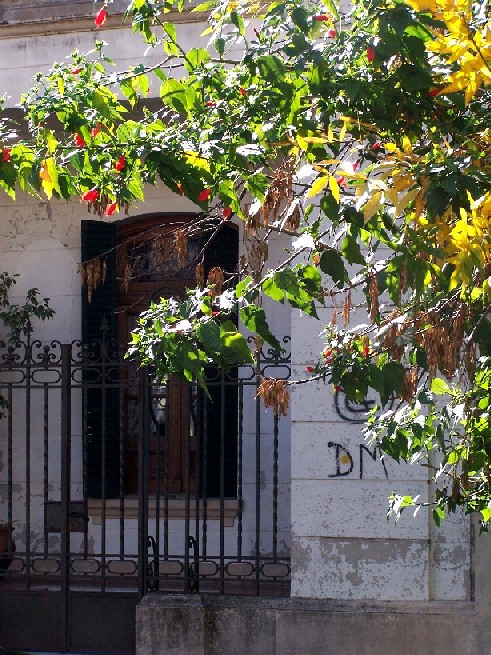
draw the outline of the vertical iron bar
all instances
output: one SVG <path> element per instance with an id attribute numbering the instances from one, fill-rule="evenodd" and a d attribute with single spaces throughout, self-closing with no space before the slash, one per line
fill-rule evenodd
<path id="1" fill-rule="evenodd" d="M 224 595 L 225 587 L 225 546 L 224 523 L 225 507 L 224 503 L 225 489 L 225 381 L 223 369 L 220 369 L 220 470 L 220 558 L 220 593 Z"/>
<path id="2" fill-rule="evenodd" d="M 141 371 L 142 396 L 142 401 L 140 409 L 140 423 L 138 453 L 138 543 L 139 579 L 139 595 L 141 599 L 148 590 L 148 432 L 148 420 L 149 376 L 148 368 L 144 367 Z"/>
<path id="3" fill-rule="evenodd" d="M 202 486 L 203 519 L 202 550 L 202 558 L 206 560 L 207 554 L 207 533 L 208 527 L 207 523 L 208 505 L 208 492 L 207 488 L 208 480 L 208 400 L 206 394 L 202 393 L 203 403 L 203 414 L 202 437 L 203 451 L 202 474 L 203 481 Z"/>
<path id="4" fill-rule="evenodd" d="M 276 562 L 277 558 L 278 516 L 278 428 L 279 418 L 275 413 L 273 417 L 274 425 L 273 452 L 273 545 L 273 561 Z"/>
<path id="5" fill-rule="evenodd" d="M 261 513 L 260 509 L 261 495 L 260 491 L 261 483 L 261 415 L 261 407 L 259 394 L 257 393 L 260 383 L 261 352 L 257 352 L 256 364 L 258 373 L 256 379 L 256 398 L 255 402 L 256 420 L 255 449 L 256 449 L 255 478 L 255 589 L 256 595 L 259 595 L 260 573 L 260 525 Z"/>
<path id="6" fill-rule="evenodd" d="M 48 492 L 49 478 L 49 462 L 48 439 L 49 428 L 48 403 L 48 383 L 43 383 L 43 397 L 44 401 L 43 405 L 44 428 L 43 439 L 43 512 L 43 530 L 44 536 L 43 540 L 44 544 L 44 556 L 47 557 L 48 553 L 47 511 L 49 496 Z"/>
<path id="7" fill-rule="evenodd" d="M 60 538 L 61 542 L 60 565 L 61 587 L 61 637 L 64 648 L 68 649 L 69 641 L 69 587 L 70 545 L 69 522 L 71 447 L 71 388 L 70 384 L 71 372 L 71 344 L 61 344 L 61 476 L 61 501 L 60 505 L 61 519 L 61 533 Z"/>
<path id="8" fill-rule="evenodd" d="M 156 409 L 154 413 L 152 406 L 152 415 L 154 418 L 154 425 L 152 429 L 155 430 L 155 455 L 156 477 L 155 486 L 156 484 L 155 495 L 155 547 L 158 554 L 160 553 L 160 514 L 161 492 L 161 443 L 160 426 Z M 155 385 L 155 390 L 152 376 L 150 379 L 150 405 L 155 401 L 156 405 L 161 403 L 161 385 Z M 158 576 L 158 570 L 153 573 Z M 158 579 L 154 581 L 158 584 Z"/>
<path id="9" fill-rule="evenodd" d="M 165 420 L 164 443 L 164 527 L 164 559 L 167 560 L 169 556 L 169 423 L 170 417 L 169 410 L 170 382 L 167 380 L 165 384 Z"/>
<path id="10" fill-rule="evenodd" d="M 242 505 L 243 489 L 242 487 L 243 483 L 243 398 L 244 388 L 242 380 L 238 380 L 239 388 L 238 427 L 238 474 L 237 487 L 238 509 L 238 521 L 237 544 L 237 557 L 240 562 L 242 555 L 243 527 Z"/>
<path id="11" fill-rule="evenodd" d="M 101 364 L 101 382 L 102 386 L 101 393 L 101 474 L 101 591 L 105 593 L 106 577 L 106 456 L 107 434 L 108 425 L 107 418 L 107 368 L 106 363 L 108 356 L 108 351 L 107 336 L 108 326 L 105 315 L 101 326 L 102 338 L 102 344 L 101 353 L 102 357 Z"/>
<path id="12" fill-rule="evenodd" d="M 125 529 L 124 482 L 125 439 L 126 430 L 121 422 L 126 412 L 120 410 L 119 415 L 120 416 L 119 437 L 119 557 L 123 561 L 125 553 Z M 117 367 L 117 383 L 118 395 L 120 399 L 125 398 L 130 383 L 129 376 L 131 373 L 131 367 L 127 365 L 127 375 L 123 376 L 123 353 L 118 350 Z M 125 389 L 124 384 L 127 385 Z M 122 404 L 120 401 L 120 408 Z"/>
<path id="13" fill-rule="evenodd" d="M 88 367 L 88 345 L 83 343 L 82 350 L 82 400 L 83 416 L 82 420 L 83 424 L 82 429 L 82 478 L 83 490 L 84 512 L 85 516 L 88 517 L 88 458 L 87 454 L 88 450 L 88 378 L 89 374 Z M 88 521 L 84 521 L 84 534 L 83 551 L 84 557 L 88 557 Z"/>
<path id="14" fill-rule="evenodd" d="M 13 436 L 13 430 L 12 419 L 14 411 L 12 403 L 13 395 L 11 382 L 8 385 L 7 399 L 8 403 L 8 430 L 7 477 L 8 509 L 7 507 L 8 519 L 8 523 L 12 525 L 13 515 Z"/>
<path id="15" fill-rule="evenodd" d="M 30 421 L 31 413 L 31 338 L 31 332 L 29 323 L 26 328 L 26 353 L 25 357 L 26 373 L 25 421 L 25 519 L 25 534 L 26 556 L 26 586 L 30 589 L 31 567 L 31 542 L 30 538 L 31 530 L 31 523 L 30 519 L 31 515 L 31 442 L 31 425 Z"/>
<path id="16" fill-rule="evenodd" d="M 193 410 L 193 393 L 194 385 L 190 383 L 189 388 L 188 410 L 187 425 L 191 433 L 191 421 L 193 424 L 193 428 L 192 432 L 194 436 L 195 458 L 194 466 L 195 480 L 195 531 L 196 547 L 194 552 L 195 556 L 194 561 L 194 577 L 195 591 L 199 592 L 200 576 L 200 563 L 199 559 L 200 547 L 200 494 L 199 492 L 201 480 L 200 463 L 201 459 L 198 438 L 198 433 L 197 426 L 194 419 L 195 413 Z"/>
<path id="17" fill-rule="evenodd" d="M 185 472 L 184 476 L 185 492 L 185 538 L 184 547 L 185 551 L 184 560 L 185 575 L 184 582 L 184 591 L 188 593 L 191 589 L 190 563 L 189 550 L 192 544 L 190 532 L 190 454 L 189 431 L 186 431 L 184 438 L 184 451 Z"/>

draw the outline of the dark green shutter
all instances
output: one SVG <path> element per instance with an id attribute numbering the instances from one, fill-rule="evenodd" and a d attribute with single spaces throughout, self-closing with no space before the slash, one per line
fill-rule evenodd
<path id="1" fill-rule="evenodd" d="M 92 293 L 91 301 L 89 302 L 87 285 L 82 287 L 82 340 L 89 354 L 87 358 L 87 368 L 84 372 L 84 411 L 86 431 L 85 435 L 87 472 L 87 489 L 89 497 L 100 498 L 104 494 L 107 499 L 119 495 L 119 389 L 107 387 L 118 383 L 118 340 L 116 311 L 117 303 L 116 254 L 117 237 L 115 225 L 99 220 L 82 220 L 81 235 L 81 253 L 82 263 L 97 257 L 104 258 L 106 265 L 106 278 Z M 106 462 L 103 468 L 103 456 Z"/>
<path id="2" fill-rule="evenodd" d="M 221 399 L 220 372 L 214 367 L 209 367 L 207 371 L 207 377 L 210 381 L 209 388 L 211 400 L 201 397 L 202 402 L 207 403 L 206 448 L 206 486 L 202 492 L 209 497 L 216 497 L 220 495 L 220 456 L 221 434 L 221 420 L 223 411 L 225 428 L 224 437 L 224 491 L 226 497 L 236 497 L 237 491 L 237 458 L 238 436 L 238 389 L 236 384 L 229 384 L 237 378 L 238 371 L 236 367 L 225 373 L 225 384 L 223 405 Z M 205 252 L 204 265 L 205 281 L 211 268 L 218 266 L 230 273 L 236 272 L 238 261 L 238 229 L 225 224 Z"/>

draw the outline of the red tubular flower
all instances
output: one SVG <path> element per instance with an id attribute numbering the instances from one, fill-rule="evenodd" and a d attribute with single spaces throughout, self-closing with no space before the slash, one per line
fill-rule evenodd
<path id="1" fill-rule="evenodd" d="M 93 189 L 88 191 L 81 196 L 82 201 L 89 202 L 96 202 L 99 196 L 99 192 L 96 187 Z"/>
<path id="2" fill-rule="evenodd" d="M 224 219 L 228 219 L 231 217 L 232 213 L 232 208 L 230 207 L 225 207 L 223 210 L 222 215 Z"/>
<path id="3" fill-rule="evenodd" d="M 344 389 L 340 386 L 338 385 L 334 385 L 336 386 L 334 387 L 336 392 L 342 392 L 343 390 Z"/>
<path id="4" fill-rule="evenodd" d="M 344 176 L 341 176 L 336 180 L 338 185 L 343 188 L 347 188 L 347 184 Z"/>
<path id="5" fill-rule="evenodd" d="M 203 190 L 202 190 L 199 195 L 198 198 L 199 202 L 203 202 L 205 201 L 210 197 L 211 193 L 211 189 L 207 188 Z"/>
<path id="6" fill-rule="evenodd" d="M 3 157 L 2 158 L 3 162 L 9 162 L 11 158 L 11 148 L 4 148 L 2 152 L 3 153 Z"/>
<path id="7" fill-rule="evenodd" d="M 179 190 L 180 195 L 184 195 L 184 190 L 181 183 L 179 182 L 177 182 L 176 185 L 178 192 Z"/>
<path id="8" fill-rule="evenodd" d="M 318 15 L 314 16 L 314 20 L 319 22 L 326 21 L 330 20 L 330 17 L 328 15 L 322 14 L 323 15 Z"/>
<path id="9" fill-rule="evenodd" d="M 74 75 L 76 75 L 80 73 L 82 69 L 80 67 L 78 68 L 72 69 L 71 73 Z"/>
<path id="10" fill-rule="evenodd" d="M 115 164 L 114 169 L 119 172 L 123 170 L 125 167 L 126 163 L 124 155 L 121 155 Z"/>
<path id="11" fill-rule="evenodd" d="M 336 30 L 334 29 L 330 29 L 328 32 L 328 37 L 331 38 L 336 38 L 337 34 Z"/>
<path id="12" fill-rule="evenodd" d="M 106 207 L 104 214 L 107 216 L 112 216 L 117 210 L 117 203 L 113 202 Z"/>
<path id="13" fill-rule="evenodd" d="M 216 103 L 212 101 L 208 101 L 204 104 L 209 107 L 215 107 L 216 105 Z"/>
<path id="14" fill-rule="evenodd" d="M 377 150 L 381 147 L 381 143 L 379 142 L 377 142 L 373 144 L 371 149 L 373 150 L 371 151 L 375 151 Z"/>
<path id="15" fill-rule="evenodd" d="M 366 345 L 364 345 L 363 350 L 363 356 L 366 358 L 368 358 L 369 354 L 369 347 Z"/>
<path id="16" fill-rule="evenodd" d="M 310 373 L 313 373 L 315 371 L 315 367 L 311 366 L 306 366 L 306 371 Z"/>
<path id="17" fill-rule="evenodd" d="M 105 22 L 107 17 L 107 13 L 104 8 L 101 8 L 95 17 L 95 24 L 97 28 L 100 28 Z"/>
<path id="18" fill-rule="evenodd" d="M 326 349 L 323 353 L 324 359 L 325 357 L 325 362 L 326 364 L 330 364 L 332 361 L 332 350 L 330 349 Z"/>
<path id="19" fill-rule="evenodd" d="M 371 63 L 374 61 L 375 57 L 375 51 L 373 47 L 369 46 L 366 51 L 366 54 L 368 62 Z"/>
<path id="20" fill-rule="evenodd" d="M 80 148 L 82 148 L 86 145 L 84 140 L 80 134 L 76 133 L 74 136 L 74 141 L 76 146 Z"/>
<path id="21" fill-rule="evenodd" d="M 92 137 L 96 137 L 101 130 L 101 124 L 99 123 L 98 122 L 94 128 L 92 128 L 91 133 Z"/>
<path id="22" fill-rule="evenodd" d="M 240 95 L 243 97 L 245 97 L 247 94 L 247 92 L 244 87 L 240 87 L 239 90 Z"/>
<path id="23" fill-rule="evenodd" d="M 438 88 L 434 88 L 428 92 L 428 96 L 431 97 L 437 96 L 440 92 L 442 90 Z"/>
<path id="24" fill-rule="evenodd" d="M 254 27 L 254 32 L 256 37 L 259 39 L 260 37 L 260 32 L 255 28 Z"/>

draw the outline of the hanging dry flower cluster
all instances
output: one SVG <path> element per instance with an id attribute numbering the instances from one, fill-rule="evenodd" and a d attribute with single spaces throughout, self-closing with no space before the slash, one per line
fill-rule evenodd
<path id="1" fill-rule="evenodd" d="M 212 299 L 216 298 L 217 296 L 221 294 L 224 282 L 224 274 L 223 270 L 219 267 L 213 267 L 210 271 L 207 278 L 207 286 L 210 287 L 210 295 Z"/>
<path id="2" fill-rule="evenodd" d="M 287 416 L 289 403 L 289 395 L 286 381 L 268 378 L 262 380 L 262 381 L 258 388 L 257 396 L 261 397 L 266 408 L 272 407 L 275 416 Z"/>
<path id="3" fill-rule="evenodd" d="M 418 375 L 418 370 L 415 366 L 405 370 L 403 379 L 402 398 L 407 402 L 412 402 L 415 397 L 417 389 Z"/>
<path id="4" fill-rule="evenodd" d="M 96 258 L 79 265 L 79 270 L 81 277 L 82 285 L 87 285 L 88 293 L 88 301 L 91 303 L 93 291 L 97 288 L 99 284 L 105 282 L 107 270 L 106 260 L 101 258 Z"/>
<path id="5" fill-rule="evenodd" d="M 464 333 L 464 313 L 463 308 L 459 307 L 452 318 L 442 318 L 440 312 L 434 311 L 418 318 L 419 324 L 424 322 L 424 326 L 420 333 L 420 340 L 426 352 L 428 363 L 428 375 L 431 380 L 439 369 L 447 379 L 451 380 L 460 365 Z"/>

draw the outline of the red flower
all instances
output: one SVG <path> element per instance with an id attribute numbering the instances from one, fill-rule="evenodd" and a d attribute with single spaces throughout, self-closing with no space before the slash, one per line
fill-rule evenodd
<path id="1" fill-rule="evenodd" d="M 260 37 L 260 32 L 255 28 L 254 27 L 254 32 L 256 37 L 259 39 Z"/>
<path id="2" fill-rule="evenodd" d="M 110 216 L 114 214 L 117 210 L 117 204 L 114 202 L 107 206 L 104 213 L 106 216 Z"/>
<path id="3" fill-rule="evenodd" d="M 320 257 L 317 253 L 313 255 L 312 262 L 314 266 L 318 266 L 320 262 Z"/>
<path id="4" fill-rule="evenodd" d="M 101 130 L 101 124 L 99 123 L 98 122 L 94 128 L 92 128 L 91 133 L 92 137 L 96 137 Z"/>
<path id="5" fill-rule="evenodd" d="M 328 37 L 331 38 L 336 38 L 337 34 L 336 30 L 334 29 L 330 29 L 328 32 Z"/>
<path id="6" fill-rule="evenodd" d="M 345 188 L 347 187 L 347 184 L 344 176 L 340 176 L 340 177 L 336 179 L 337 182 L 340 187 Z"/>
<path id="7" fill-rule="evenodd" d="M 180 195 L 184 195 L 184 190 L 181 183 L 179 182 L 177 182 L 176 185 L 178 192 L 179 190 Z"/>
<path id="8" fill-rule="evenodd" d="M 204 104 L 209 107 L 214 107 L 216 106 L 216 102 L 210 101 L 208 101 Z"/>
<path id="9" fill-rule="evenodd" d="M 428 92 L 428 96 L 432 97 L 436 96 L 440 93 L 441 89 L 437 88 L 434 88 Z"/>
<path id="10" fill-rule="evenodd" d="M 368 62 L 371 63 L 374 61 L 375 57 L 375 51 L 373 47 L 369 46 L 366 51 L 366 54 Z"/>
<path id="11" fill-rule="evenodd" d="M 104 8 L 101 8 L 95 17 L 95 24 L 97 28 L 100 28 L 105 22 L 107 17 L 107 13 Z"/>
<path id="12" fill-rule="evenodd" d="M 306 366 L 306 371 L 310 373 L 313 373 L 315 371 L 315 367 L 311 366 Z"/>
<path id="13" fill-rule="evenodd" d="M 220 311 L 212 311 L 212 317 L 215 317 L 220 316 Z"/>
<path id="14" fill-rule="evenodd" d="M 375 142 L 372 146 L 372 151 L 376 151 L 377 150 L 381 147 L 381 143 L 379 142 Z"/>
<path id="15" fill-rule="evenodd" d="M 330 349 L 326 349 L 323 353 L 324 359 L 325 357 L 325 362 L 326 364 L 330 364 L 332 361 L 332 350 Z"/>
<path id="16" fill-rule="evenodd" d="M 336 386 L 334 387 L 336 392 L 342 392 L 343 390 L 344 389 L 340 386 L 338 385 L 334 385 Z"/>
<path id="17" fill-rule="evenodd" d="M 114 169 L 119 172 L 123 170 L 125 167 L 126 163 L 124 155 L 121 155 L 115 164 Z"/>
<path id="18" fill-rule="evenodd" d="M 366 358 L 368 358 L 369 354 L 369 347 L 366 345 L 364 345 L 363 350 L 363 356 Z"/>
<path id="19" fill-rule="evenodd" d="M 199 195 L 198 198 L 199 202 L 203 202 L 205 201 L 210 197 L 211 193 L 211 189 L 207 188 L 203 190 L 202 190 Z"/>
<path id="20" fill-rule="evenodd" d="M 99 196 L 99 191 L 95 188 L 89 191 L 88 191 L 81 196 L 82 201 L 89 202 L 96 202 Z"/>
<path id="21" fill-rule="evenodd" d="M 244 89 L 246 88 L 240 87 L 239 90 L 240 95 L 244 97 L 247 95 L 247 91 Z"/>
<path id="22" fill-rule="evenodd" d="M 319 22 L 326 21 L 330 20 L 330 17 L 328 15 L 322 14 L 323 15 L 318 15 L 314 16 L 314 20 Z"/>
<path id="23" fill-rule="evenodd" d="M 226 207 L 223 209 L 222 216 L 225 218 L 223 219 L 228 219 L 231 217 L 232 213 L 232 208 L 230 207 Z"/>
<path id="24" fill-rule="evenodd" d="M 82 69 L 80 67 L 78 68 L 72 69 L 71 73 L 74 75 L 76 75 L 80 73 Z"/>
<path id="25" fill-rule="evenodd" d="M 74 141 L 76 146 L 80 148 L 82 148 L 86 145 L 84 140 L 80 134 L 76 133 L 74 136 Z"/>
<path id="26" fill-rule="evenodd" d="M 3 152 L 3 162 L 9 162 L 11 158 L 11 148 L 4 148 L 2 152 Z"/>

